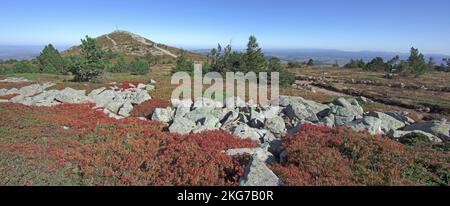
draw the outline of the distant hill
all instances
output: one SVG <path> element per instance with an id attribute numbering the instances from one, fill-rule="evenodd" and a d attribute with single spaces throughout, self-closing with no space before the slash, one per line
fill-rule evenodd
<path id="1" fill-rule="evenodd" d="M 366 62 L 370 61 L 376 57 L 382 57 L 386 61 L 398 55 L 402 59 L 408 59 L 409 53 L 392 52 L 370 51 L 361 51 L 355 52 L 339 50 L 323 49 L 264 49 L 265 57 L 276 57 L 282 60 L 283 62 L 294 61 L 302 62 L 311 59 L 315 60 L 316 65 L 327 66 L 334 64 L 336 60 L 340 65 L 344 65 L 352 59 L 362 59 Z M 450 56 L 441 54 L 425 54 L 427 62 L 429 57 L 433 57 L 436 64 L 440 64 L 443 63 L 442 58 L 450 58 Z M 205 55 L 211 51 L 208 49 L 198 49 L 193 51 Z M 236 51 L 244 51 L 244 49 L 239 49 Z"/>
<path id="2" fill-rule="evenodd" d="M 274 56 L 286 61 L 306 61 L 310 59 L 315 59 L 316 64 L 323 65 L 332 65 L 337 60 L 340 65 L 343 65 L 347 63 L 352 59 L 362 59 L 367 62 L 371 60 L 376 57 L 382 57 L 385 61 L 399 55 L 401 59 L 408 59 L 409 53 L 384 52 L 374 51 L 360 51 L 356 52 L 336 50 L 316 49 L 288 49 L 284 50 L 282 49 L 276 50 L 266 50 L 264 51 L 267 56 Z M 442 58 L 449 58 L 450 56 L 446 55 L 438 54 L 424 54 L 427 60 L 429 57 L 433 57 L 435 62 L 438 64 L 443 63 Z"/>
<path id="3" fill-rule="evenodd" d="M 108 34 L 102 35 L 96 38 L 101 47 L 106 50 L 110 50 L 114 52 L 119 52 L 124 54 L 127 56 L 144 56 L 148 52 L 152 53 L 153 55 L 162 57 L 164 59 L 174 59 L 178 56 L 184 53 L 187 58 L 197 61 L 203 61 L 207 58 L 200 54 L 183 50 L 181 49 L 158 43 L 133 33 L 125 31 L 118 30 Z M 75 46 L 63 52 L 64 55 L 75 55 L 80 52 L 80 46 Z"/>
<path id="4" fill-rule="evenodd" d="M 27 60 L 32 59 L 39 55 L 42 50 L 45 46 L 4 46 L 0 45 L 0 59 L 3 60 L 12 59 L 23 60 Z M 66 46 L 56 46 L 60 51 L 64 50 L 70 47 Z"/>

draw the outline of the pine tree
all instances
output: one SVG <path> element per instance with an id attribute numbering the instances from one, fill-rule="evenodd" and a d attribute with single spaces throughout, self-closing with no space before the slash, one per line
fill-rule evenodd
<path id="1" fill-rule="evenodd" d="M 45 73 L 60 73 L 64 74 L 67 73 L 67 68 L 66 61 L 60 54 L 58 50 L 54 48 L 52 44 L 50 44 L 46 46 L 37 58 L 38 63 L 40 72 Z"/>
<path id="2" fill-rule="evenodd" d="M 100 80 L 100 77 L 107 67 L 106 61 L 105 63 L 104 58 L 105 53 L 100 47 L 95 39 L 86 36 L 86 39 L 82 39 L 81 52 L 81 56 L 75 59 L 74 60 L 69 70 L 75 75 L 75 81 L 83 82 L 90 81 L 96 81 Z"/>
<path id="3" fill-rule="evenodd" d="M 255 37 L 254 36 L 250 36 L 247 46 L 247 48 L 245 56 L 245 72 L 249 72 L 252 71 L 257 73 L 266 70 L 266 61 L 263 53 L 261 48 L 259 46 Z"/>
<path id="4" fill-rule="evenodd" d="M 433 70 L 435 68 L 435 64 L 434 59 L 433 57 L 429 57 L 428 63 L 427 64 L 428 70 Z"/>
<path id="5" fill-rule="evenodd" d="M 335 62 L 332 66 L 332 67 L 339 68 L 340 67 L 337 60 L 335 60 Z"/>
<path id="6" fill-rule="evenodd" d="M 309 59 L 307 63 L 307 66 L 314 66 L 315 64 L 313 59 Z"/>
<path id="7" fill-rule="evenodd" d="M 420 53 L 418 49 L 413 47 L 412 46 L 410 53 L 410 55 L 407 61 L 407 68 L 403 70 L 406 72 L 406 75 L 413 75 L 418 76 L 424 74 L 428 69 L 427 65 L 425 61 L 424 55 Z"/>

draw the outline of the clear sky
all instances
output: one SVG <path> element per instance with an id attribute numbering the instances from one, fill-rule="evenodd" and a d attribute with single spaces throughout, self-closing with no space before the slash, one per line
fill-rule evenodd
<path id="1" fill-rule="evenodd" d="M 337 49 L 354 51 L 367 50 L 407 52 L 411 46 L 419 47 L 424 53 L 437 53 L 450 54 L 450 0 L 444 0 L 269 0 L 133 0 L 10 0 L 0 2 L 0 45 L 40 45 L 48 43 L 59 45 L 76 45 L 84 35 L 95 36 L 111 32 L 117 28 L 139 34 L 155 41 L 185 48 L 210 48 L 219 43 L 225 44 L 231 42 L 236 47 L 244 47 L 249 35 L 254 34 L 263 48 L 306 48 Z"/>

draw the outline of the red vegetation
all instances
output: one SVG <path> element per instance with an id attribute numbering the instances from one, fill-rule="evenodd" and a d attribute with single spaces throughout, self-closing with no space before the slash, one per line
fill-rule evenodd
<path id="1" fill-rule="evenodd" d="M 142 82 L 132 82 L 126 81 L 122 83 L 119 87 L 121 89 L 128 89 L 135 88 Z"/>
<path id="2" fill-rule="evenodd" d="M 367 133 L 357 132 L 342 128 L 333 129 L 305 124 L 301 126 L 301 132 L 283 139 L 283 146 L 286 150 L 286 159 L 272 168 L 287 185 L 450 185 L 450 154 L 448 144 L 424 143 L 420 142 L 415 145 L 404 145 L 396 141 L 371 135 Z"/>
<path id="3" fill-rule="evenodd" d="M 7 100 L 11 99 L 19 95 L 20 94 L 12 94 L 8 95 L 0 96 L 0 99 Z"/>
<path id="4" fill-rule="evenodd" d="M 288 185 L 403 185 L 412 184 L 412 182 L 402 176 L 401 170 L 407 167 L 412 161 L 409 155 L 405 150 L 402 144 L 365 133 L 356 133 L 347 129 L 340 128 L 334 129 L 309 125 L 303 125 L 301 132 L 284 140 L 283 146 L 287 152 L 287 161 L 281 165 L 274 166 L 274 170 L 284 181 Z"/>
<path id="5" fill-rule="evenodd" d="M 0 179 L 0 185 L 15 185 L 19 184 L 34 185 L 59 185 L 63 184 L 76 185 L 236 185 L 238 178 L 242 175 L 246 162 L 246 158 L 237 156 L 233 157 L 223 154 L 224 150 L 233 148 L 256 147 L 255 143 L 238 139 L 225 132 L 217 131 L 185 136 L 163 132 L 161 124 L 150 121 L 142 121 L 135 118 L 128 118 L 124 120 L 116 120 L 109 118 L 100 111 L 91 110 L 93 105 L 88 104 L 72 105 L 62 105 L 49 108 L 28 107 L 16 104 L 1 104 L 0 111 L 4 115 L 0 115 L 0 153 L 3 157 L 0 161 L 0 168 L 2 172 Z"/>
<path id="6" fill-rule="evenodd" d="M 156 108 L 165 108 L 169 106 L 170 106 L 170 102 L 165 100 L 152 99 L 142 103 L 139 105 L 134 106 L 132 114 L 133 117 L 151 117 L 151 116 Z"/>

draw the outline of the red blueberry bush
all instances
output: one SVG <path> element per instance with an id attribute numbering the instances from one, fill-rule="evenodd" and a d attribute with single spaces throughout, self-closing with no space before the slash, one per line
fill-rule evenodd
<path id="1" fill-rule="evenodd" d="M 126 81 L 122 83 L 119 88 L 124 89 L 136 88 L 141 82 L 132 82 Z M 132 85 L 134 86 L 131 86 Z"/>
<path id="2" fill-rule="evenodd" d="M 0 96 L 0 99 L 7 100 L 11 99 L 19 95 L 17 94 L 9 94 L 11 95 L 6 95 Z"/>
<path id="3" fill-rule="evenodd" d="M 373 136 L 366 133 L 356 132 L 342 128 L 333 129 L 306 124 L 302 126 L 301 132 L 283 139 L 283 146 L 286 150 L 286 160 L 272 168 L 287 185 L 404 185 L 449 184 L 448 179 L 443 181 L 438 172 L 429 170 L 429 166 L 439 167 L 442 174 L 447 174 L 447 179 L 450 171 L 449 164 L 449 152 L 441 153 L 437 156 L 440 160 L 431 160 L 427 154 L 405 146 L 398 142 L 377 136 Z M 417 172 L 422 172 L 419 176 Z"/>
<path id="4" fill-rule="evenodd" d="M 230 157 L 222 152 L 228 149 L 252 147 L 256 146 L 254 142 L 241 140 L 225 132 L 215 131 L 185 136 L 167 133 L 162 131 L 162 124 L 150 121 L 142 121 L 135 118 L 128 118 L 124 120 L 116 120 L 109 118 L 100 111 L 92 110 L 93 105 L 87 104 L 74 105 L 66 104 L 49 108 L 41 107 L 31 107 L 15 104 L 0 104 L 0 138 L 0 153 L 2 157 L 0 161 L 0 185 L 236 185 L 239 178 L 242 174 L 247 162 L 247 157 L 241 156 Z"/>

